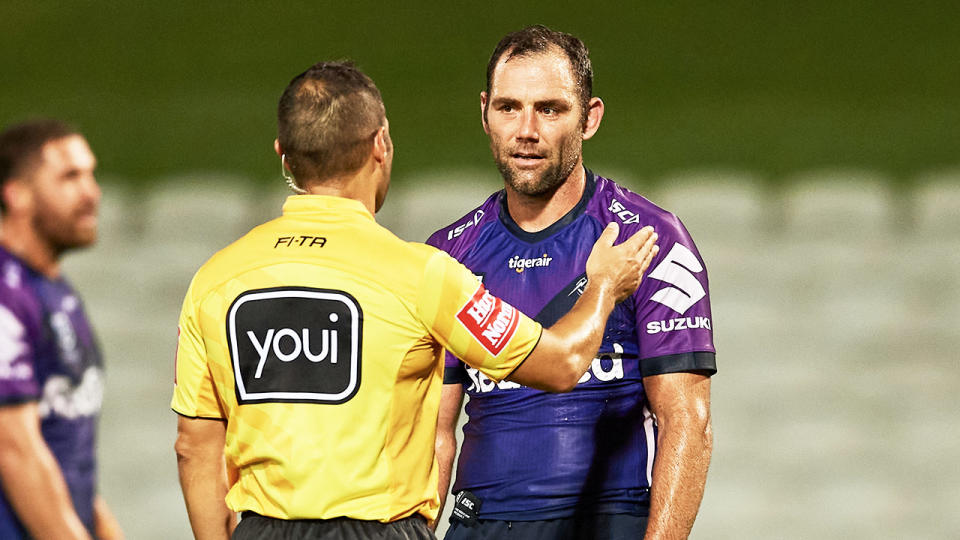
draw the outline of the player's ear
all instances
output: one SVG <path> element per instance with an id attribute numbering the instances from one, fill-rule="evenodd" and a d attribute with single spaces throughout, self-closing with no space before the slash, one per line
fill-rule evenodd
<path id="1" fill-rule="evenodd" d="M 488 95 L 484 90 L 480 94 L 480 101 L 481 115 L 482 125 L 485 133 L 489 134 L 489 129 L 487 119 L 487 115 Z"/>
<path id="2" fill-rule="evenodd" d="M 15 177 L 3 183 L 0 193 L 8 213 L 13 213 L 28 207 L 31 203 L 32 199 L 32 192 L 24 179 Z"/>
<path id="3" fill-rule="evenodd" d="M 583 130 L 583 140 L 588 140 L 598 131 L 604 112 L 604 104 L 599 97 L 592 97 L 588 103 L 586 118 Z"/>

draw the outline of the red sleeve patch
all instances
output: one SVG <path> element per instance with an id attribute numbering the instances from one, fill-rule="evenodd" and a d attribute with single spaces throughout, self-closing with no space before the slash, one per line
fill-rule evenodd
<path id="1" fill-rule="evenodd" d="M 486 291 L 482 283 L 473 296 L 458 312 L 456 316 L 459 321 L 480 344 L 495 357 L 500 353 L 513 336 L 518 326 L 520 317 L 518 311 L 512 306 Z"/>

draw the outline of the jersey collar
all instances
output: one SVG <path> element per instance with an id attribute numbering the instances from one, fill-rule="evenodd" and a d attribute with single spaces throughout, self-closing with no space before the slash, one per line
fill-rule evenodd
<path id="1" fill-rule="evenodd" d="M 63 274 L 62 269 L 56 277 L 50 277 L 36 269 L 25 260 L 5 247 L 0 244 L 0 263 L 5 258 L 18 264 L 31 278 L 39 278 L 48 282 L 57 283 L 67 283 L 66 279 Z"/>
<path id="2" fill-rule="evenodd" d="M 505 190 L 500 191 L 499 196 L 500 207 L 499 220 L 510 233 L 517 238 L 528 243 L 537 243 L 549 237 L 571 223 L 584 213 L 588 203 L 594 194 L 596 186 L 596 179 L 594 173 L 585 167 L 585 186 L 580 200 L 570 211 L 558 220 L 543 230 L 535 232 L 529 232 L 522 229 L 513 219 L 510 215 L 507 206 Z"/>
<path id="3" fill-rule="evenodd" d="M 374 217 L 362 203 L 353 199 L 341 197 L 322 195 L 289 195 L 283 206 L 283 215 L 306 213 L 313 213 L 326 211 L 347 212 L 356 212 L 374 221 Z"/>

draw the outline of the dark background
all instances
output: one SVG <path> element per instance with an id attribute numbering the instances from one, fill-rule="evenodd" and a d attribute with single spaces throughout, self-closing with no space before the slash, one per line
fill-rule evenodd
<path id="1" fill-rule="evenodd" d="M 924 170 L 957 164 L 960 147 L 960 7 L 949 1 L 886 2 L 817 0 L 809 2 L 643 2 L 627 7 L 570 2 L 487 2 L 461 6 L 360 1 L 348 2 L 2 2 L 0 12 L 0 125 L 38 115 L 62 117 L 80 125 L 100 158 L 102 173 L 142 186 L 170 175 L 203 172 L 238 173 L 259 182 L 275 181 L 280 167 L 272 151 L 276 103 L 287 81 L 317 60 L 351 58 L 375 80 L 383 92 L 398 149 L 394 171 L 399 183 L 415 182 L 420 170 L 465 166 L 489 167 L 490 157 L 478 118 L 478 93 L 483 89 L 485 64 L 497 41 L 507 32 L 538 22 L 580 36 L 590 48 L 596 74 L 594 91 L 606 101 L 607 112 L 600 134 L 586 146 L 588 161 L 605 163 L 649 181 L 680 169 L 733 168 L 750 170 L 775 183 L 799 170 L 824 167 L 868 167 L 903 183 Z"/>

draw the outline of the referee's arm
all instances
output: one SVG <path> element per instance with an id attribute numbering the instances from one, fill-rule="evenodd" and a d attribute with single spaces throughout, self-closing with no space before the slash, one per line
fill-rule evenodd
<path id="1" fill-rule="evenodd" d="M 178 436 L 175 444 L 180 482 L 186 503 L 189 520 L 196 540 L 228 540 L 236 525 L 236 515 L 226 506 L 225 499 L 228 489 L 228 484 L 224 454 L 226 423 L 218 419 L 194 418 L 178 416 Z"/>

